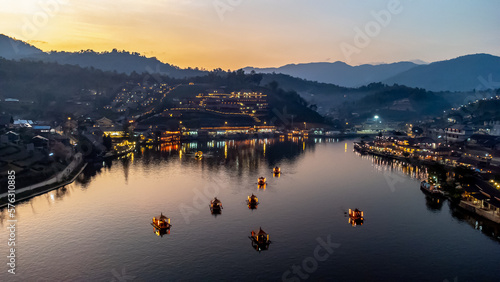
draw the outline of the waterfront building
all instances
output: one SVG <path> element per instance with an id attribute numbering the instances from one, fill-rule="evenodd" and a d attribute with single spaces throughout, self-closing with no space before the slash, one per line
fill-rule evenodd
<path id="1" fill-rule="evenodd" d="M 124 137 L 125 132 L 117 125 L 111 120 L 105 117 L 102 118 L 97 120 L 96 119 L 96 124 L 93 126 L 101 129 L 104 135 L 109 136 L 112 138 L 120 138 Z"/>
<path id="2" fill-rule="evenodd" d="M 187 100 L 187 107 L 199 108 L 223 114 L 243 114 L 251 116 L 261 116 L 266 114 L 268 105 L 267 99 L 267 95 L 260 92 L 256 92 L 247 90 L 242 90 L 237 92 L 225 93 L 221 93 L 217 90 L 213 90 L 206 94 L 202 93 L 198 94 L 195 98 Z"/>
<path id="3" fill-rule="evenodd" d="M 475 213 L 479 215 L 497 223 L 500 223 L 500 192 L 484 181 L 477 182 L 477 184 L 463 187 L 464 191 L 459 206 L 467 210 Z"/>

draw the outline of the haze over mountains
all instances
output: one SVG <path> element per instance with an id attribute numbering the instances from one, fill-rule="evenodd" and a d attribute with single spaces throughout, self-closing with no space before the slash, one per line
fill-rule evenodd
<path id="1" fill-rule="evenodd" d="M 43 53 L 41 50 L 29 44 L 22 41 L 11 38 L 0 33 L 0 56 L 6 59 L 19 59 L 36 55 Z"/>
<path id="2" fill-rule="evenodd" d="M 104 52 L 100 53 L 88 50 L 77 52 L 45 52 L 31 45 L 19 40 L 0 34 L 0 56 L 9 59 L 27 59 L 48 62 L 56 62 L 60 64 L 64 64 L 77 65 L 83 67 L 91 67 L 106 71 L 115 71 L 128 74 L 133 72 L 142 73 L 160 73 L 171 77 L 178 78 L 190 77 L 204 74 L 206 72 L 195 69 L 183 69 L 160 61 L 154 57 L 148 58 L 139 54 L 139 53 L 114 50 L 110 52 Z"/>
<path id="3" fill-rule="evenodd" d="M 470 91 L 475 89 L 480 90 L 500 88 L 500 57 L 484 54 L 474 54 L 428 64 L 416 64 L 422 61 L 406 62 L 401 62 L 386 64 L 351 66 L 340 61 L 332 63 L 326 62 L 295 64 L 291 64 L 276 68 L 258 68 L 248 67 L 243 69 L 247 72 L 254 71 L 260 73 L 280 73 L 307 80 L 333 84 L 344 87 L 358 87 L 372 83 L 381 82 L 390 85 L 397 84 L 426 89 L 432 91 Z M 148 58 L 137 53 L 114 50 L 110 52 L 99 53 L 89 50 L 77 52 L 44 52 L 29 44 L 0 34 L 0 57 L 17 60 L 22 59 L 38 60 L 46 62 L 54 62 L 95 68 L 107 71 L 115 71 L 129 74 L 133 72 L 142 73 L 159 73 L 175 78 L 191 77 L 206 74 L 206 71 L 197 69 L 184 69 L 162 62 L 155 58 Z"/>
<path id="4" fill-rule="evenodd" d="M 308 80 L 334 84 L 345 87 L 359 87 L 370 83 L 383 81 L 417 66 L 417 64 L 410 62 L 401 62 L 390 64 L 384 64 L 372 65 L 368 64 L 357 66 L 351 66 L 343 62 L 338 61 L 333 63 L 324 62 L 297 64 L 291 64 L 276 68 L 256 68 L 248 67 L 243 69 L 248 72 L 253 71 L 260 73 L 280 73 L 302 78 Z"/>
<path id="5" fill-rule="evenodd" d="M 388 84 L 393 84 L 395 83 L 412 87 L 417 87 L 435 91 L 467 91 L 475 89 L 480 90 L 500 88 L 500 57 L 494 56 L 487 54 L 476 54 L 474 55 L 468 55 L 449 60 L 436 62 L 426 65 L 417 66 L 383 81 L 382 82 Z"/>
<path id="6" fill-rule="evenodd" d="M 315 81 L 334 84 L 346 87 L 357 87 L 376 82 L 381 82 L 389 85 L 397 84 L 427 89 L 433 91 L 464 91 L 494 89 L 500 87 L 500 57 L 484 54 L 473 54 L 464 56 L 449 60 L 420 65 L 410 62 L 403 62 L 388 64 L 369 65 L 351 66 L 343 62 L 325 63 L 291 64 L 276 68 L 245 68 L 246 72 L 253 70 L 260 73 L 280 73 Z"/>

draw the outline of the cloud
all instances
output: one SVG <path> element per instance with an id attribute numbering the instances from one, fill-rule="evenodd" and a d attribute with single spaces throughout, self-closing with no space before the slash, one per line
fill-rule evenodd
<path id="1" fill-rule="evenodd" d="M 29 40 L 26 42 L 32 45 L 37 45 L 48 44 L 48 42 L 47 41 L 37 40 Z"/>

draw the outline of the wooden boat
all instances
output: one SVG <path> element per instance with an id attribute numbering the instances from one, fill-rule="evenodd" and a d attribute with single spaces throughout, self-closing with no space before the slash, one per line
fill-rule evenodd
<path id="1" fill-rule="evenodd" d="M 248 196 L 247 203 L 249 208 L 252 209 L 256 209 L 258 204 L 259 204 L 258 202 L 258 198 L 253 194 L 250 196 Z"/>
<path id="2" fill-rule="evenodd" d="M 260 177 L 258 180 L 258 184 L 261 185 L 265 185 L 266 183 L 266 178 L 264 177 Z"/>
<path id="3" fill-rule="evenodd" d="M 252 241 L 252 245 L 257 251 L 266 250 L 268 249 L 269 245 L 271 242 L 269 238 L 269 234 L 268 234 L 261 229 L 263 228 L 259 228 L 259 230 L 255 230 L 251 232 L 251 236 L 249 237 Z"/>
<path id="4" fill-rule="evenodd" d="M 157 236 L 162 237 L 164 236 L 162 235 L 170 234 L 170 230 L 169 228 L 165 229 L 162 229 L 154 228 L 154 232 Z"/>
<path id="5" fill-rule="evenodd" d="M 158 217 L 153 217 L 151 225 L 152 224 L 155 228 L 160 229 L 169 229 L 171 226 L 170 222 L 170 218 L 169 218 L 165 216 L 161 213 L 162 214 Z"/>
<path id="6" fill-rule="evenodd" d="M 357 209 L 353 210 L 349 209 L 349 223 L 353 225 L 351 226 L 362 225 L 364 220 L 364 212 Z"/>
<path id="7" fill-rule="evenodd" d="M 210 208 L 212 213 L 221 213 L 222 207 L 223 209 L 221 201 L 216 198 L 218 197 L 215 197 L 210 203 Z"/>
<path id="8" fill-rule="evenodd" d="M 425 193 L 431 196 L 436 197 L 440 197 L 440 198 L 445 196 L 443 191 L 439 190 L 437 186 L 435 185 L 433 185 L 424 180 L 425 181 L 422 181 L 420 185 L 420 189 Z"/>
<path id="9" fill-rule="evenodd" d="M 136 146 L 135 142 L 130 142 L 126 140 L 114 146 L 112 150 L 106 153 L 103 157 L 105 158 L 109 158 L 122 156 L 132 152 L 135 150 Z"/>

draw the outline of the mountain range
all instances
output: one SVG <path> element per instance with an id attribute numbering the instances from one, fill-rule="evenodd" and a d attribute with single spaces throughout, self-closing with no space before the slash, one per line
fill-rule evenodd
<path id="1" fill-rule="evenodd" d="M 419 88 L 413 88 L 401 85 L 388 86 L 382 83 L 374 83 L 356 88 L 347 88 L 331 84 L 314 82 L 282 74 L 246 74 L 242 71 L 226 72 L 211 72 L 207 75 L 180 79 L 159 75 L 129 74 L 105 71 L 94 68 L 85 68 L 75 65 L 29 60 L 8 60 L 0 57 L 0 112 L 5 111 L 15 116 L 60 117 L 69 114 L 77 114 L 104 113 L 104 106 L 112 104 L 116 96 L 125 88 L 141 84 L 150 85 L 160 82 L 169 85 L 180 85 L 175 92 L 170 92 L 167 99 L 162 102 L 162 106 L 177 106 L 182 99 L 193 98 L 200 93 L 207 93 L 215 88 L 230 92 L 244 89 L 266 93 L 271 112 L 279 111 L 297 116 L 296 121 L 306 117 L 305 122 L 320 121 L 319 113 L 339 122 L 344 118 L 363 120 L 376 114 L 382 116 L 386 119 L 399 121 L 439 115 L 454 106 L 462 105 L 472 97 L 477 100 L 476 93 L 458 92 L 434 92 Z M 19 103 L 10 104 L 2 101 L 8 98 L 19 99 Z M 120 115 L 107 109 L 107 114 Z M 499 95 L 491 92 L 477 94 Z"/>
<path id="2" fill-rule="evenodd" d="M 247 67 L 243 69 L 247 72 L 284 74 L 310 81 L 332 84 L 343 87 L 357 87 L 380 82 L 390 85 L 396 84 L 425 89 L 432 91 L 464 91 L 494 89 L 500 88 L 500 57 L 487 54 L 472 54 L 448 60 L 425 64 L 418 60 L 411 62 L 399 62 L 388 64 L 368 64 L 357 66 L 351 66 L 343 62 L 326 62 L 295 64 L 291 64 L 275 68 L 259 68 Z M 0 34 L 0 57 L 17 60 L 22 59 L 76 65 L 84 67 L 129 74 L 134 73 L 158 73 L 175 78 L 193 77 L 207 74 L 207 71 L 196 69 L 184 69 L 159 61 L 156 57 L 149 58 L 134 52 L 119 51 L 115 49 L 110 52 L 95 52 L 91 50 L 76 52 L 45 52 L 25 42 Z"/>
<path id="3" fill-rule="evenodd" d="M 0 34 L 0 57 L 17 60 L 22 59 L 47 62 L 55 62 L 61 64 L 77 65 L 83 67 L 94 68 L 106 71 L 115 71 L 121 73 L 131 74 L 132 72 L 141 73 L 155 73 L 169 76 L 175 78 L 191 77 L 206 74 L 206 72 L 196 69 L 183 69 L 160 61 L 154 57 L 148 58 L 135 52 L 119 51 L 115 49 L 110 52 L 95 52 L 91 50 L 83 50 L 79 52 L 44 52 L 36 47 L 22 41 Z"/>
<path id="4" fill-rule="evenodd" d="M 44 53 L 41 50 L 29 44 L 22 41 L 11 38 L 0 33 L 0 57 L 4 57 L 6 59 L 20 59 L 32 56 L 34 56 Z"/>
<path id="5" fill-rule="evenodd" d="M 411 62 L 401 62 L 390 64 L 380 64 L 374 65 L 368 64 L 357 66 L 351 66 L 343 62 L 338 61 L 333 63 L 324 62 L 297 64 L 291 64 L 276 68 L 257 68 L 247 67 L 243 69 L 247 72 L 254 71 L 260 73 L 279 73 L 314 81 L 325 83 L 329 83 L 345 87 L 359 87 L 374 82 L 379 82 L 390 78 L 396 75 L 411 69 L 418 65 Z"/>
<path id="6" fill-rule="evenodd" d="M 381 81 L 387 84 L 397 84 L 427 89 L 433 91 L 463 91 L 478 90 L 495 89 L 500 88 L 500 57 L 487 54 L 475 54 L 458 57 L 454 59 L 436 62 L 426 65 L 420 65 L 398 74 L 388 79 Z"/>
<path id="7" fill-rule="evenodd" d="M 402 62 L 386 64 L 351 66 L 343 62 L 323 63 L 291 64 L 276 68 L 259 68 L 245 67 L 245 71 L 254 71 L 258 73 L 279 73 L 314 81 L 333 84 L 346 87 L 357 87 L 376 82 L 380 82 L 390 85 L 396 84 L 427 89 L 433 91 L 464 91 L 492 89 L 500 88 L 500 57 L 487 54 L 472 54 L 453 59 L 426 64 L 418 64 L 411 62 Z"/>

